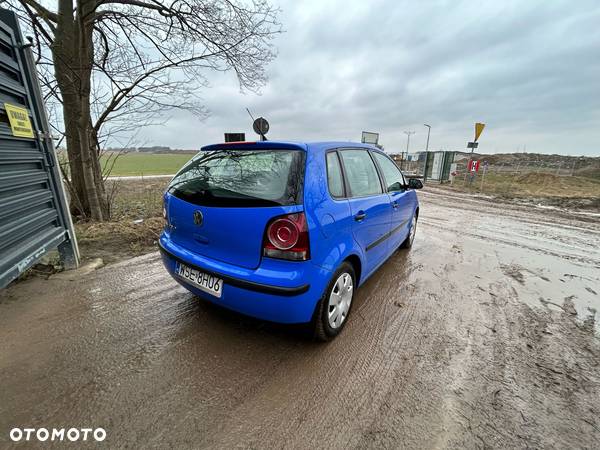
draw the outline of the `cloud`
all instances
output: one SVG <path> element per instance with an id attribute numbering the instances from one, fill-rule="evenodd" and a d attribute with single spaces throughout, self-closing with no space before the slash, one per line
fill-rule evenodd
<path id="1" fill-rule="evenodd" d="M 186 113 L 174 112 L 167 125 L 143 130 L 144 142 L 182 148 L 196 148 L 209 143 L 222 141 L 224 131 L 245 131 L 248 139 L 255 139 L 245 107 L 268 119 L 271 125 L 270 138 L 289 140 L 359 140 L 361 130 L 378 131 L 387 151 L 402 150 L 406 144 L 405 129 L 418 132 L 411 140 L 411 150 L 423 149 L 426 137 L 425 123 L 432 124 L 431 149 L 461 150 L 472 137 L 474 121 L 487 123 L 479 148 L 485 152 L 505 152 L 525 148 L 530 152 L 600 155 L 600 61 L 597 57 L 600 46 L 600 4 L 596 1 L 515 1 L 489 2 L 461 1 L 293 1 L 280 1 L 283 12 L 280 18 L 286 32 L 275 41 L 280 56 L 268 67 L 269 81 L 260 95 L 240 93 L 233 74 L 213 74 L 209 77 L 212 87 L 201 93 L 212 115 L 202 123 Z"/>

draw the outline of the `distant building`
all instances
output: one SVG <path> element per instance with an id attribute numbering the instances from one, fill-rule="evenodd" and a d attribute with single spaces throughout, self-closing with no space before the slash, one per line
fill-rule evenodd
<path id="1" fill-rule="evenodd" d="M 456 152 L 446 151 L 431 151 L 427 152 L 421 151 L 407 154 L 399 153 L 390 155 L 405 175 L 414 176 L 423 176 L 423 172 L 425 168 L 425 160 L 427 156 L 427 179 L 443 182 L 449 179 L 451 165 L 454 161 Z"/>

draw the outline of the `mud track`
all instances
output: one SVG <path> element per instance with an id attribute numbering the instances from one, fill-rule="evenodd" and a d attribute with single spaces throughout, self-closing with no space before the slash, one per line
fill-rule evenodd
<path id="1" fill-rule="evenodd" d="M 103 427 L 108 431 L 104 447 L 183 448 L 383 448 L 598 448 L 600 441 L 600 341 L 597 323 L 600 306 L 600 229 L 598 218 L 490 202 L 432 189 L 421 194 L 422 210 L 415 244 L 411 252 L 399 251 L 358 292 L 350 322 L 339 339 L 327 344 L 312 343 L 296 331 L 245 318 L 197 300 L 169 278 L 155 253 L 106 267 L 77 280 L 29 280 L 0 293 L 0 447 L 12 446 L 7 434 L 12 427 Z"/>

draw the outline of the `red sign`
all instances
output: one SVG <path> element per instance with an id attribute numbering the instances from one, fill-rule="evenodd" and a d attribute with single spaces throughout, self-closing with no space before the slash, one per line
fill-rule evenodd
<path id="1" fill-rule="evenodd" d="M 480 161 L 478 160 L 469 160 L 468 164 L 467 169 L 469 172 L 478 172 L 480 164 Z"/>

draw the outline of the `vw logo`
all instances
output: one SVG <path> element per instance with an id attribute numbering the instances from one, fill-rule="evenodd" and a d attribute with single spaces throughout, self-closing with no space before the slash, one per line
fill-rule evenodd
<path id="1" fill-rule="evenodd" d="M 196 209 L 193 216 L 194 222 L 197 226 L 201 226 L 203 223 L 203 215 L 201 211 L 197 210 Z"/>

